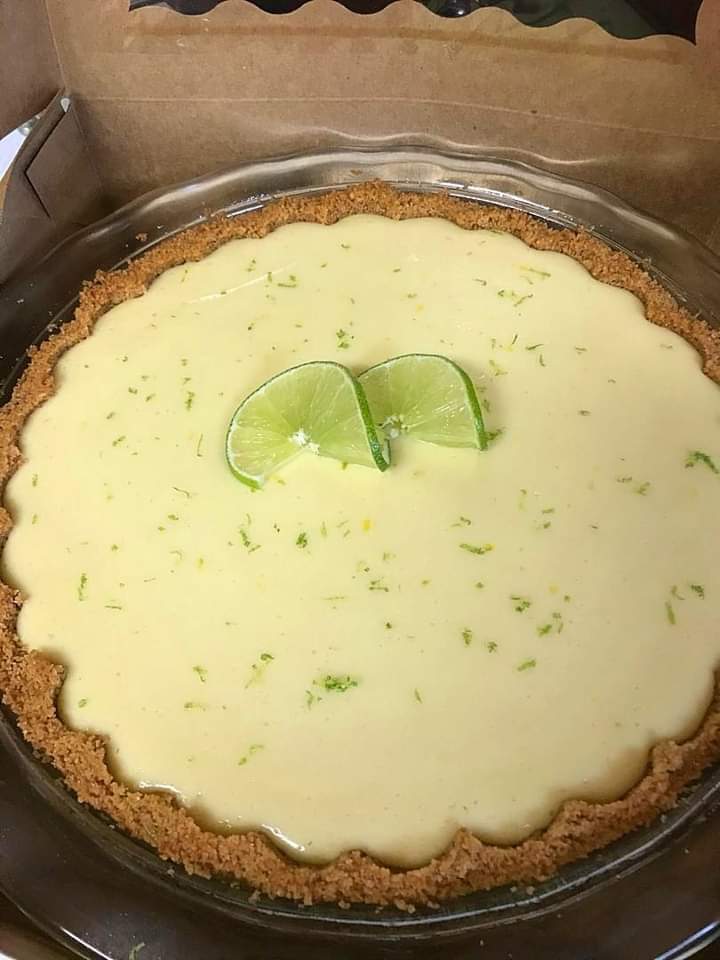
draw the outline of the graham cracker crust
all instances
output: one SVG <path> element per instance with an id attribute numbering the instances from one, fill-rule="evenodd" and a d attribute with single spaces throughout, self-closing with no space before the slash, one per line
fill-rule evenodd
<path id="1" fill-rule="evenodd" d="M 458 831 L 446 852 L 423 867 L 406 870 L 391 869 L 359 851 L 350 851 L 323 867 L 304 865 L 289 860 L 258 831 L 223 836 L 204 829 L 168 795 L 133 790 L 114 779 L 106 761 L 106 742 L 99 736 L 70 729 L 58 717 L 56 699 L 63 680 L 63 666 L 22 646 L 16 634 L 16 619 L 23 599 L 9 586 L 0 582 L 0 687 L 3 702 L 14 713 L 20 730 L 42 760 L 54 765 L 79 800 L 112 818 L 128 834 L 152 846 L 162 857 L 182 865 L 191 874 L 232 878 L 268 895 L 311 902 L 328 901 L 396 906 L 407 909 L 510 883 L 530 884 L 545 880 L 562 867 L 647 824 L 677 804 L 680 792 L 708 766 L 720 759 L 720 678 L 703 724 L 692 738 L 682 743 L 662 742 L 652 750 L 645 775 L 624 797 L 609 803 L 566 802 L 546 829 L 511 847 L 487 845 L 464 829 Z M 396 219 L 442 217 L 466 229 L 490 228 L 510 232 L 535 248 L 566 253 L 582 264 L 597 280 L 626 289 L 641 299 L 649 321 L 677 332 L 700 352 L 705 375 L 720 384 L 720 331 L 691 316 L 635 262 L 586 233 L 554 229 L 520 212 L 481 206 L 442 194 L 401 193 L 379 183 L 367 183 L 320 196 L 283 199 L 235 219 L 217 218 L 164 241 L 120 271 L 99 274 L 82 289 L 74 318 L 42 345 L 29 351 L 29 364 L 7 405 L 0 410 L 0 482 L 2 489 L 21 461 L 19 438 L 28 415 L 55 392 L 54 365 L 65 351 L 90 335 L 98 318 L 114 305 L 142 294 L 153 280 L 170 267 L 201 259 L 232 238 L 262 237 L 283 224 L 300 221 L 329 224 L 354 213 L 373 213 Z M 0 510 L 0 542 L 4 543 L 13 522 L 4 506 Z"/>

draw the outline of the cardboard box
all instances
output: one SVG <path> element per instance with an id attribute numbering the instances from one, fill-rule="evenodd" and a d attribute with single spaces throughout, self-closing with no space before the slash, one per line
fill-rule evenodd
<path id="1" fill-rule="evenodd" d="M 66 236 L 147 190 L 262 157 L 366 140 L 426 143 L 448 139 L 460 150 L 483 151 L 529 162 L 567 176 L 590 181 L 683 228 L 720 252 L 720 0 L 704 0 L 697 20 L 696 45 L 680 37 L 655 36 L 640 40 L 619 40 L 587 20 L 568 20 L 540 30 L 523 25 L 502 9 L 483 9 L 462 20 L 442 20 L 413 0 L 399 0 L 371 17 L 354 14 L 332 0 L 315 0 L 290 15 L 276 17 L 240 0 L 229 0 L 205 15 L 189 19 L 158 5 L 129 12 L 127 0 L 7 0 L 0 8 L 1 90 L 0 135 L 43 112 L 11 170 L 0 228 L 0 283 Z"/>
<path id="2" fill-rule="evenodd" d="M 8 186 L 0 240 L 0 282 L 46 250 L 53 242 L 143 192 L 255 158 L 365 139 L 380 143 L 399 137 L 406 142 L 452 141 L 459 149 L 480 150 L 528 161 L 564 175 L 598 184 L 720 249 L 720 0 L 704 0 L 698 18 L 695 44 L 673 35 L 620 41 L 589 20 L 571 19 L 543 29 L 525 26 L 504 10 L 487 8 L 460 19 L 442 19 L 412 0 L 398 0 L 370 17 L 352 13 L 332 0 L 314 0 L 290 15 L 274 16 L 239 0 L 222 3 L 206 15 L 187 18 L 166 7 L 152 6 L 129 12 L 127 0 L 24 0 L 2 5 L 0 30 L 5 64 L 0 120 L 2 134 L 50 104 L 17 160 Z"/>

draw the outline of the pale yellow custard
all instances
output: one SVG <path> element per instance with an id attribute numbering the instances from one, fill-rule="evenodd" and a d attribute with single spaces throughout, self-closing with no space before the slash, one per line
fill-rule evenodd
<path id="1" fill-rule="evenodd" d="M 623 290 L 603 285 L 565 255 L 533 250 L 514 237 L 482 230 L 470 233 L 442 220 L 394 221 L 358 215 L 330 227 L 302 224 L 283 227 L 261 240 L 235 240 L 200 262 L 168 271 L 140 298 L 116 306 L 58 364 L 59 389 L 30 419 L 21 437 L 25 463 L 7 485 L 6 503 L 16 521 L 3 555 L 4 574 L 26 597 L 17 628 L 22 642 L 68 665 L 60 711 L 70 725 L 108 735 L 115 772 L 129 784 L 171 789 L 214 828 L 262 828 L 298 857 L 322 862 L 355 847 L 395 864 L 420 864 L 444 849 L 460 825 L 493 842 L 514 842 L 549 822 L 563 799 L 619 797 L 642 773 L 653 742 L 692 733 L 709 701 L 720 650 L 720 420 L 720 389 L 701 374 L 698 355 L 680 337 L 646 322 L 640 302 Z M 397 441 L 387 473 L 304 455 L 255 494 L 235 480 L 224 460 L 224 435 L 233 410 L 249 392 L 286 367 L 316 358 L 338 360 L 356 371 L 408 351 L 442 353 L 463 365 L 482 392 L 489 431 L 501 430 L 485 453 Z"/>

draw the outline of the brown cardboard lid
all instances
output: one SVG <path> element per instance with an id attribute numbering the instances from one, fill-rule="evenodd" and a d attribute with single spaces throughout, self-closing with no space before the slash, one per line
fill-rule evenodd
<path id="1" fill-rule="evenodd" d="M 37 100 L 60 76 L 72 96 L 94 183 L 112 207 L 148 190 L 260 157 L 361 140 L 377 142 L 401 134 L 409 141 L 437 137 L 463 148 L 482 148 L 517 158 L 538 158 L 549 169 L 596 183 L 720 246 L 720 205 L 716 199 L 720 167 L 720 0 L 705 0 L 698 16 L 696 45 L 677 37 L 659 36 L 619 41 L 588 20 L 572 19 L 544 28 L 525 27 L 506 11 L 490 7 L 458 19 L 442 19 L 413 0 L 396 0 L 381 12 L 365 16 L 352 13 L 333 0 L 313 0 L 290 15 L 270 15 L 244 0 L 228 0 L 203 16 L 185 17 L 166 7 L 153 6 L 129 12 L 127 0 L 106 0 L 96 13 L 82 0 L 26 0 L 3 8 L 17 42 L 10 49 L 13 101 L 0 117 L 4 123 L 37 107 Z M 60 210 L 68 201 L 50 196 L 54 181 L 49 160 L 42 176 L 46 205 Z M 75 192 L 82 177 L 61 183 L 59 172 L 55 190 Z"/>
<path id="2" fill-rule="evenodd" d="M 0 137 L 42 111 L 61 85 L 61 73 L 56 55 L 44 0 L 23 0 L 14 3 L 10 2 L 0 4 L 0 46 L 3 63 L 0 104 Z"/>

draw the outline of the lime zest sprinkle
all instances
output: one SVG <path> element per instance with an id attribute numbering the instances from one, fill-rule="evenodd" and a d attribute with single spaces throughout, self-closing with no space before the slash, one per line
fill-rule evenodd
<path id="1" fill-rule="evenodd" d="M 458 521 L 452 524 L 452 527 L 456 527 L 467 526 L 471 525 L 472 521 L 468 518 L 463 516 L 459 516 Z"/>
<path id="2" fill-rule="evenodd" d="M 193 672 L 196 673 L 202 683 L 206 683 L 208 674 L 208 670 L 200 665 L 194 665 L 192 668 Z"/>
<path id="3" fill-rule="evenodd" d="M 546 365 L 543 354 L 541 352 L 538 356 L 539 364 L 542 367 L 546 367 Z"/>
<path id="4" fill-rule="evenodd" d="M 487 543 L 480 545 L 475 545 L 467 543 L 459 543 L 459 548 L 475 555 L 484 555 L 494 550 L 495 549 L 494 544 Z"/>
<path id="5" fill-rule="evenodd" d="M 319 680 L 313 681 L 314 685 L 321 687 L 329 692 L 334 692 L 343 693 L 359 685 L 359 680 L 349 675 L 335 675 L 327 674 Z"/>
<path id="6" fill-rule="evenodd" d="M 336 331 L 336 340 L 337 338 L 336 348 L 344 350 L 349 349 L 351 345 L 350 341 L 354 339 L 354 337 L 342 328 Z"/>
<path id="7" fill-rule="evenodd" d="M 590 416 L 591 412 L 589 410 L 585 409 L 581 409 L 577 411 L 580 416 Z"/>
<path id="8" fill-rule="evenodd" d="M 264 745 L 255 743 L 250 745 L 246 754 L 241 757 L 238 761 L 238 765 L 242 766 L 246 764 L 251 757 L 260 750 L 264 749 Z"/>
<path id="9" fill-rule="evenodd" d="M 308 544 L 308 540 L 307 533 L 303 531 L 299 533 L 297 537 L 295 542 L 298 547 L 302 549 L 307 548 Z"/>
<path id="10" fill-rule="evenodd" d="M 551 278 L 551 273 L 547 271 L 538 269 L 525 265 L 520 265 L 520 270 L 531 273 L 543 279 Z"/>
<path id="11" fill-rule="evenodd" d="M 699 598 L 704 599 L 705 597 L 705 590 L 703 586 L 699 584 L 694 584 L 690 583 L 690 588 Z"/>
<path id="12" fill-rule="evenodd" d="M 87 598 L 86 594 L 86 590 L 88 582 L 88 578 L 86 573 L 82 573 L 80 577 L 77 589 L 77 596 L 79 601 L 85 601 Z"/>
<path id="13" fill-rule="evenodd" d="M 501 428 L 494 429 L 496 430 L 487 431 L 486 435 L 488 444 L 490 444 L 503 435 L 505 429 Z"/>
<path id="14" fill-rule="evenodd" d="M 575 349 L 576 353 L 581 354 L 587 352 L 588 347 L 578 346 L 574 346 L 574 351 Z"/>
<path id="15" fill-rule="evenodd" d="M 714 474 L 720 474 L 720 470 L 711 456 L 706 453 L 701 451 L 696 450 L 688 453 L 685 463 L 685 468 L 693 468 L 698 464 L 702 464 L 709 468 Z"/>
<path id="16" fill-rule="evenodd" d="M 636 486 L 634 490 L 635 493 L 641 496 L 645 496 L 650 488 L 652 484 L 648 481 L 644 481 Z"/>
<path id="17" fill-rule="evenodd" d="M 464 644 L 466 647 L 471 645 L 473 638 L 473 631 L 469 628 L 465 627 L 462 631 L 462 637 Z"/>
<path id="18" fill-rule="evenodd" d="M 422 696 L 417 688 L 415 688 L 414 691 L 414 698 L 418 703 L 422 704 L 423 702 Z"/>
<path id="19" fill-rule="evenodd" d="M 529 345 L 525 347 L 526 351 L 534 351 L 545 345 L 542 343 L 534 343 L 536 344 Z"/>
<path id="20" fill-rule="evenodd" d="M 537 664 L 536 658 L 531 658 L 525 660 L 518 665 L 517 670 L 520 672 L 535 668 Z"/>
<path id="21" fill-rule="evenodd" d="M 488 652 L 493 653 L 497 651 L 498 647 L 497 642 L 493 641 L 486 641 L 486 648 Z"/>
<path id="22" fill-rule="evenodd" d="M 327 538 L 328 534 L 327 526 L 325 521 L 322 521 L 322 522 L 320 526 L 320 533 L 323 538 Z"/>
<path id="23" fill-rule="evenodd" d="M 115 411 L 111 411 L 106 415 L 105 419 L 109 420 L 113 418 L 115 415 Z"/>
<path id="24" fill-rule="evenodd" d="M 617 477 L 615 481 L 622 484 L 631 483 L 633 480 L 632 476 L 621 476 L 623 477 Z"/>
<path id="25" fill-rule="evenodd" d="M 275 657 L 270 653 L 266 652 L 262 652 L 259 656 L 258 661 L 251 664 L 251 676 L 245 684 L 245 690 L 254 683 L 259 681 L 263 676 L 269 665 L 274 661 Z"/>
<path id="26" fill-rule="evenodd" d="M 207 710 L 207 704 L 202 703 L 197 701 L 186 701 L 184 704 L 184 709 L 189 710 L 200 710 L 204 711 Z"/>
<path id="27" fill-rule="evenodd" d="M 368 589 L 371 591 L 389 592 L 389 588 L 384 581 L 384 577 L 381 577 L 370 581 Z"/>
<path id="28" fill-rule="evenodd" d="M 677 586 L 673 585 L 671 589 L 671 594 L 675 599 L 682 600 L 686 599 L 679 593 Z"/>
<path id="29" fill-rule="evenodd" d="M 539 636 L 545 636 L 551 632 L 553 627 L 552 623 L 547 623 L 537 627 L 537 632 Z"/>
<path id="30" fill-rule="evenodd" d="M 497 377 L 498 376 L 507 375 L 508 371 L 496 363 L 493 358 L 489 358 L 489 365 L 493 371 L 493 375 Z"/>
<path id="31" fill-rule="evenodd" d="M 672 626 L 676 625 L 676 615 L 673 607 L 671 601 L 665 601 L 665 608 L 666 616 L 668 621 Z"/>
<path id="32" fill-rule="evenodd" d="M 322 698 L 317 696 L 312 690 L 306 689 L 305 694 L 306 695 L 305 699 L 307 710 L 311 709 L 314 704 L 322 700 Z"/>
<path id="33" fill-rule="evenodd" d="M 204 438 L 204 434 L 200 433 L 196 448 L 196 457 L 200 458 L 204 457 L 201 451 Z"/>
<path id="34" fill-rule="evenodd" d="M 31 520 L 31 524 L 34 525 L 38 522 L 38 515 L 36 512 L 34 515 L 33 513 Z"/>
<path id="35" fill-rule="evenodd" d="M 114 603 L 108 603 L 103 606 L 107 609 L 122 611 L 123 609 L 122 605 Z"/>
<path id="36" fill-rule="evenodd" d="M 122 435 L 115 438 L 112 442 L 112 446 L 115 447 L 122 443 L 126 441 L 127 438 L 126 435 Z"/>
<path id="37" fill-rule="evenodd" d="M 497 296 L 503 299 L 510 299 L 515 307 L 519 306 L 524 300 L 529 299 L 532 295 L 523 296 L 510 289 L 502 289 L 497 292 Z"/>
<path id="38" fill-rule="evenodd" d="M 186 391 L 186 394 L 184 404 L 186 410 L 190 410 L 192 407 L 196 396 L 195 392 L 191 391 Z"/>
<path id="39" fill-rule="evenodd" d="M 77 705 L 79 708 L 83 708 L 87 705 L 89 701 L 88 698 L 84 697 L 79 700 Z"/>
<path id="40" fill-rule="evenodd" d="M 514 610 L 520 613 L 524 612 L 532 606 L 532 602 L 529 598 L 518 595 L 511 595 L 510 598 L 514 605 Z"/>

